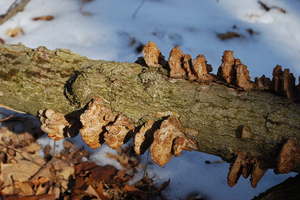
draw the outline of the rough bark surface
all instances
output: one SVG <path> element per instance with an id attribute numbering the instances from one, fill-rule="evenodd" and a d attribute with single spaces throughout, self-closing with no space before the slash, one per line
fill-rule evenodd
<path id="1" fill-rule="evenodd" d="M 186 135 L 197 142 L 199 151 L 221 156 L 224 160 L 232 161 L 239 152 L 246 152 L 251 156 L 259 159 L 264 168 L 276 168 L 277 158 L 283 145 L 289 138 L 293 138 L 300 143 L 300 105 L 294 103 L 287 98 L 278 96 L 271 93 L 260 90 L 243 91 L 218 83 L 203 84 L 186 80 L 168 78 L 168 72 L 164 68 L 152 67 L 145 67 L 138 64 L 112 62 L 97 60 L 92 60 L 62 49 L 51 51 L 43 47 L 32 49 L 20 45 L 10 46 L 0 45 L 0 104 L 37 116 L 38 110 L 49 109 L 68 115 L 86 106 L 93 97 L 100 97 L 104 99 L 106 104 L 114 113 L 121 113 L 128 118 L 137 126 L 142 125 L 149 120 L 156 120 L 169 115 L 176 115 L 182 124 Z M 249 137 L 241 137 L 244 133 L 239 132 L 246 126 Z M 294 171 L 300 171 L 300 162 L 296 159 Z"/>

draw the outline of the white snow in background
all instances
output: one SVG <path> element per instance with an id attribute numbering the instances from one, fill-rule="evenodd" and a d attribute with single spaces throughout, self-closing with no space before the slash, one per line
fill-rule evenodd
<path id="1" fill-rule="evenodd" d="M 89 16 L 83 16 L 79 11 L 81 4 L 80 0 L 32 0 L 27 6 L 25 10 L 14 17 L 0 27 L 0 37 L 8 43 L 22 43 L 30 47 L 45 46 L 50 49 L 61 48 L 66 48 L 83 55 L 96 59 L 133 62 L 139 55 L 134 52 L 139 41 L 144 44 L 150 40 L 156 43 L 167 58 L 172 46 L 179 45 L 185 53 L 189 53 L 194 57 L 198 54 L 204 54 L 209 62 L 213 65 L 215 71 L 220 64 L 222 54 L 225 49 L 234 50 L 236 56 L 249 67 L 252 77 L 266 75 L 270 77 L 274 66 L 278 64 L 291 69 L 296 75 L 300 75 L 300 1 L 294 0 L 263 0 L 269 5 L 275 5 L 287 9 L 287 14 L 280 13 L 277 9 L 266 12 L 260 7 L 256 0 L 246 0 L 240 1 L 230 0 L 146 0 L 134 19 L 132 15 L 142 0 L 96 0 L 84 5 L 83 10 L 93 14 Z M 228 187 L 226 183 L 228 164 L 205 164 L 204 160 L 219 160 L 217 157 L 197 152 L 186 152 L 181 156 L 175 158 L 163 168 L 149 163 L 147 170 L 149 174 L 155 176 L 157 181 L 165 181 L 170 178 L 172 182 L 166 192 L 170 199 L 181 199 L 191 192 L 198 192 L 211 199 L 250 199 L 266 189 L 283 181 L 288 175 L 275 175 L 269 170 L 256 189 L 251 188 L 248 180 L 241 179 L 235 188 Z M 81 140 L 79 135 L 71 141 L 93 152 L 90 159 L 100 164 L 111 164 L 121 169 L 119 164 L 105 157 L 106 152 L 116 152 L 105 145 L 95 151 L 88 148 Z M 215 33 L 223 33 L 229 31 L 237 31 L 245 37 L 220 42 Z M 25 34 L 15 38 L 9 38 L 5 33 L 8 28 L 23 27 Z M 56 18 L 51 21 L 32 21 L 31 18 L 44 15 L 52 15 Z M 0 0 L 0 14 L 5 12 L 13 0 Z M 45 137 L 38 140 L 42 145 L 53 144 Z M 245 31 L 249 28 L 253 29 L 259 35 L 250 35 Z M 56 142 L 56 151 L 60 150 L 63 142 Z M 134 38 L 137 42 L 134 46 L 129 46 L 130 41 Z M 142 159 L 147 162 L 145 154 Z M 234 24 L 238 29 L 233 29 Z"/>

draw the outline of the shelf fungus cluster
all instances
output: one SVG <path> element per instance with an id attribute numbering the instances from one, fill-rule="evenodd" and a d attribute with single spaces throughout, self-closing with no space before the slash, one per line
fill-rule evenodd
<path id="1" fill-rule="evenodd" d="M 252 187 L 256 187 L 258 183 L 261 179 L 265 173 L 267 169 L 263 163 L 264 163 L 263 159 L 256 158 L 251 156 L 250 153 L 238 152 L 234 162 L 231 165 L 228 174 L 227 181 L 229 186 L 235 186 L 238 181 L 241 175 L 245 178 L 251 176 L 250 181 Z M 283 145 L 278 156 L 276 164 L 274 171 L 277 173 L 289 173 L 295 169 L 297 163 L 300 163 L 300 146 L 294 138 L 289 138 Z"/>
<path id="2" fill-rule="evenodd" d="M 297 163 L 300 163 L 300 146 L 298 143 L 297 145 L 297 140 L 293 138 L 291 138 L 287 140 L 282 147 L 277 161 L 277 166 L 275 170 L 275 172 L 280 173 L 288 173 L 292 171 L 295 167 Z"/>
<path id="3" fill-rule="evenodd" d="M 39 113 L 40 120 L 42 124 L 41 127 L 42 130 L 48 134 L 48 137 L 54 140 L 59 140 L 65 138 L 65 137 L 67 134 L 67 130 L 70 125 L 66 119 L 65 118 L 63 114 L 56 112 L 50 109 L 46 109 L 48 110 L 41 110 Z"/>
<path id="4" fill-rule="evenodd" d="M 196 144 L 191 140 L 185 137 L 180 121 L 174 116 L 169 116 L 160 123 L 159 127 L 155 130 L 155 122 L 151 120 L 145 123 L 136 134 L 134 140 L 134 147 L 135 151 L 138 155 L 144 152 L 143 146 L 149 145 L 149 141 L 147 141 L 147 138 L 153 138 L 150 148 L 151 156 L 152 160 L 159 165 L 162 166 L 169 162 L 173 155 L 179 156 L 183 150 L 191 150 L 196 149 Z"/>
<path id="5" fill-rule="evenodd" d="M 183 150 L 191 150 L 196 149 L 196 144 L 192 140 L 187 138 L 184 133 L 180 121 L 174 116 L 169 116 L 157 121 L 149 120 L 141 127 L 135 127 L 134 123 L 132 123 L 130 119 L 123 115 L 114 113 L 104 102 L 102 98 L 96 98 L 91 100 L 86 109 L 80 116 L 81 129 L 79 131 L 83 140 L 90 148 L 99 148 L 104 142 L 112 148 L 117 149 L 121 147 L 126 142 L 126 138 L 130 137 L 134 132 L 134 150 L 139 155 L 145 152 L 148 147 L 150 147 L 151 156 L 153 161 L 157 164 L 161 166 L 165 165 L 174 156 L 179 156 Z M 55 112 L 52 110 L 46 110 L 44 111 L 40 111 L 40 117 L 42 124 L 42 130 L 47 133 L 50 138 L 57 140 L 64 138 L 67 134 L 66 131 L 70 125 L 62 114 Z"/>
<path id="6" fill-rule="evenodd" d="M 282 70 L 282 67 L 278 65 L 274 68 L 272 80 L 264 75 L 256 78 L 252 82 L 247 66 L 242 63 L 240 59 L 235 58 L 233 51 L 228 50 L 224 51 L 221 64 L 216 75 L 212 74 L 212 67 L 209 63 L 208 65 L 205 56 L 200 54 L 194 59 L 188 54 L 184 54 L 179 47 L 174 47 L 170 52 L 168 61 L 165 61 L 163 56 L 155 43 L 151 42 L 145 45 L 143 52 L 144 56 L 143 59 L 143 63 L 150 67 L 159 67 L 161 66 L 169 69 L 169 77 L 176 79 L 183 79 L 205 83 L 216 82 L 225 84 L 229 86 L 247 91 L 254 89 L 269 91 L 281 96 L 285 96 L 289 99 L 295 101 L 299 101 L 300 97 L 300 76 L 299 79 L 299 84 L 295 86 L 295 76 L 287 69 Z"/>
<path id="7" fill-rule="evenodd" d="M 48 134 L 51 139 L 58 140 L 73 135 L 74 129 L 81 134 L 83 140 L 90 148 L 98 148 L 104 143 L 115 149 L 120 148 L 130 137 L 134 138 L 134 152 L 139 155 L 144 153 L 148 148 L 150 152 L 152 160 L 157 164 L 161 166 L 165 165 L 174 156 L 179 156 L 183 150 L 199 150 L 196 141 L 190 138 L 191 134 L 184 134 L 190 131 L 181 125 L 179 118 L 173 115 L 161 116 L 156 120 L 150 120 L 141 125 L 137 126 L 133 120 L 124 115 L 124 113 L 116 113 L 103 98 L 98 97 L 93 99 L 81 110 L 80 116 L 76 116 L 72 121 L 64 115 L 49 109 L 38 112 L 42 123 L 41 129 Z M 221 64 L 216 75 L 211 73 L 213 68 L 207 62 L 205 56 L 199 55 L 194 58 L 187 54 L 184 54 L 179 47 L 175 47 L 171 50 L 167 62 L 155 43 L 149 42 L 143 49 L 144 56 L 137 61 L 149 67 L 158 68 L 157 73 L 165 73 L 168 69 L 168 76 L 163 80 L 170 81 L 173 85 L 175 79 L 184 79 L 188 81 L 192 81 L 196 84 L 221 84 L 224 88 L 229 87 L 239 91 L 262 90 L 274 93 L 280 96 L 284 96 L 293 101 L 299 102 L 300 92 L 300 84 L 296 85 L 294 75 L 287 69 L 283 69 L 279 65 L 274 68 L 272 79 L 262 76 L 252 81 L 247 68 L 240 60 L 234 57 L 233 52 L 228 50 L 224 52 Z M 265 172 L 268 168 L 275 168 L 276 173 L 287 173 L 294 170 L 296 166 L 300 166 L 300 147 L 296 139 L 288 139 L 281 149 L 277 158 L 266 164 L 265 155 L 257 158 L 257 154 L 241 151 L 236 153 L 236 158 L 229 169 L 228 178 L 228 185 L 234 186 L 240 177 L 248 178 L 250 176 L 251 185 L 255 187 L 263 176 Z M 236 132 L 238 138 L 243 139 L 250 140 L 254 138 L 250 127 L 246 126 L 240 126 Z"/>
<path id="8" fill-rule="evenodd" d="M 263 176 L 266 170 L 268 170 L 262 167 L 262 162 L 258 159 L 252 157 L 248 154 L 244 152 L 238 152 L 235 160 L 230 167 L 228 175 L 227 180 L 228 185 L 232 187 L 236 184 L 241 175 L 245 178 L 247 178 L 251 176 L 250 180 L 251 184 L 252 187 L 256 187 L 258 183 Z"/>

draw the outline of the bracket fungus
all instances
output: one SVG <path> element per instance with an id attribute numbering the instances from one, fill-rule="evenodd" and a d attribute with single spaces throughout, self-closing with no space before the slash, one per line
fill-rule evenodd
<path id="1" fill-rule="evenodd" d="M 250 127 L 249 126 L 241 125 L 243 126 L 239 126 L 236 131 L 236 137 L 238 138 L 247 139 L 245 138 L 249 139 L 253 138 L 253 135 Z"/>
<path id="2" fill-rule="evenodd" d="M 245 90 L 249 90 L 253 88 L 254 84 L 251 82 L 248 69 L 246 68 L 248 67 L 242 64 L 238 64 L 236 67 L 236 82 L 237 86 L 244 89 Z"/>
<path id="3" fill-rule="evenodd" d="M 193 81 L 197 81 L 202 83 L 206 83 L 211 82 L 215 80 L 215 76 L 211 74 L 208 73 L 212 71 L 212 66 L 208 64 L 204 55 L 199 55 L 194 59 L 189 55 L 182 52 L 179 47 L 175 47 L 171 50 L 168 62 L 169 63 L 170 71 L 170 77 L 173 78 L 181 79 L 185 79 Z"/>
<path id="4" fill-rule="evenodd" d="M 174 47 L 170 52 L 169 58 L 168 61 L 170 69 L 170 77 L 173 78 L 184 79 L 185 77 L 185 71 L 183 67 L 182 66 L 182 62 L 184 55 L 180 48 L 178 47 Z"/>
<path id="5" fill-rule="evenodd" d="M 269 78 L 265 77 L 265 75 L 260 76 L 262 77 L 256 78 L 255 79 L 255 88 L 262 90 L 271 90 L 272 86 L 272 82 Z"/>
<path id="6" fill-rule="evenodd" d="M 289 139 L 288 139 L 281 149 L 278 159 L 277 164 L 276 172 L 279 173 L 288 173 L 292 171 L 295 167 L 296 162 L 300 162 L 300 146 L 295 139 L 291 138 Z"/>
<path id="7" fill-rule="evenodd" d="M 184 71 L 185 69 L 187 79 L 190 80 L 196 80 L 197 78 L 193 70 L 192 57 L 190 55 L 186 54 L 183 55 L 182 64 Z"/>
<path id="8" fill-rule="evenodd" d="M 164 56 L 163 56 L 155 43 L 150 41 L 144 46 L 143 50 L 144 60 L 148 67 L 149 66 L 158 67 L 164 65 L 164 64 L 166 61 L 164 60 Z"/>
<path id="9" fill-rule="evenodd" d="M 146 135 L 147 131 L 149 131 L 152 127 L 153 126 L 155 121 L 154 120 L 150 120 L 146 122 L 135 135 L 134 140 L 134 149 L 136 154 L 138 155 L 142 154 L 142 145 L 145 141 L 146 139 Z"/>
<path id="10" fill-rule="evenodd" d="M 289 99 L 293 101 L 294 101 L 297 96 L 299 97 L 299 95 L 297 91 L 297 87 L 295 84 L 295 78 L 293 74 L 287 69 L 282 70 L 282 66 L 278 65 L 273 69 L 272 89 L 272 91 L 276 94 L 284 96 L 285 96 Z"/>
<path id="11" fill-rule="evenodd" d="M 283 79 L 282 81 L 283 77 L 282 78 L 283 74 L 282 67 L 280 65 L 277 65 L 273 70 L 272 76 L 273 74 L 272 84 L 273 88 L 272 88 L 275 93 L 277 94 L 281 94 L 283 93 L 282 91 Z"/>
<path id="12" fill-rule="evenodd" d="M 227 182 L 229 186 L 233 187 L 237 182 L 239 178 L 242 173 L 243 165 L 247 157 L 246 153 L 242 152 L 239 152 L 237 155 L 237 157 L 231 166 L 229 170 L 228 176 L 227 178 Z"/>
<path id="13" fill-rule="evenodd" d="M 41 130 L 48 134 L 48 137 L 54 140 L 58 140 L 63 139 L 66 135 L 66 131 L 67 129 L 70 125 L 66 119 L 65 118 L 63 114 L 53 111 L 55 110 L 48 109 L 46 110 L 40 110 L 39 113 L 40 120 L 42 124 L 41 126 Z"/>
<path id="14" fill-rule="evenodd" d="M 150 148 L 151 156 L 152 160 L 157 164 L 161 166 L 165 165 L 171 159 L 173 150 L 173 142 L 177 137 L 184 136 L 184 134 L 182 130 L 181 124 L 177 118 L 173 116 L 171 116 L 162 122 L 162 123 L 159 129 L 155 131 L 153 143 L 152 143 Z M 176 153 L 179 154 L 179 152 Z"/>
<path id="15" fill-rule="evenodd" d="M 82 124 L 82 128 L 80 129 L 80 133 L 82 137 L 82 138 L 89 147 L 93 148 L 97 148 L 101 146 L 100 141 L 100 134 L 104 129 L 104 128 L 109 122 L 114 121 L 116 115 L 113 114 L 111 110 L 104 105 L 104 101 L 99 98 L 95 98 L 97 99 L 92 99 L 84 113 L 80 116 L 80 120 Z"/>
<path id="16" fill-rule="evenodd" d="M 128 132 L 134 129 L 134 126 L 130 120 L 126 117 L 122 115 L 118 115 L 117 119 L 114 121 L 112 125 L 109 125 L 105 127 L 106 131 L 104 134 L 104 139 L 105 141 L 111 148 L 116 149 L 120 148 L 124 143 L 125 137 L 127 136 Z"/>
<path id="17" fill-rule="evenodd" d="M 255 158 L 254 158 L 248 153 L 242 152 L 238 152 L 235 160 L 231 165 L 229 169 L 227 180 L 228 185 L 232 187 L 237 184 L 238 181 L 241 175 L 245 178 L 248 178 L 249 175 L 251 175 L 250 182 L 251 182 L 251 186 L 255 188 L 265 173 L 266 169 L 262 167 L 262 163 L 259 159 Z"/>
<path id="18" fill-rule="evenodd" d="M 267 170 L 262 167 L 262 162 L 260 160 L 256 159 L 254 159 L 253 164 L 251 175 L 250 182 L 251 180 L 251 185 L 254 189 L 256 187 L 258 183 L 264 175 L 266 171 Z"/>
<path id="19" fill-rule="evenodd" d="M 292 73 L 290 73 L 289 69 L 284 69 L 283 76 L 283 90 L 288 99 L 289 99 L 293 100 L 295 95 L 294 93 L 295 87 L 295 78 Z"/>
<path id="20" fill-rule="evenodd" d="M 234 73 L 235 59 L 233 55 L 233 51 L 225 50 L 222 59 L 222 63 L 218 70 L 218 78 L 222 80 L 223 79 L 226 83 L 230 84 L 233 83 Z"/>
<path id="21" fill-rule="evenodd" d="M 197 76 L 197 80 L 200 82 L 206 82 L 204 83 L 210 82 L 214 80 L 215 80 L 215 76 L 211 75 L 213 74 L 209 74 L 212 70 L 212 69 L 211 65 L 207 64 L 207 61 L 204 55 L 198 55 L 193 61 L 193 68 Z"/>

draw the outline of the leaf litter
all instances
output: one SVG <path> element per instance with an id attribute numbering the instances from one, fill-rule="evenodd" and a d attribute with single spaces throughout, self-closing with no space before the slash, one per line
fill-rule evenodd
<path id="1" fill-rule="evenodd" d="M 33 200 L 42 199 L 46 200 L 59 199 L 108 199 L 134 199 L 144 200 L 151 199 L 168 199 L 163 195 L 163 191 L 167 188 L 170 182 L 170 180 L 158 185 L 153 179 L 146 174 L 138 181 L 133 184 L 129 182 L 134 176 L 143 167 L 139 158 L 134 152 L 133 147 L 129 145 L 123 148 L 119 148 L 116 154 L 109 154 L 106 156 L 119 162 L 123 168 L 119 170 L 113 166 L 109 165 L 101 166 L 89 160 L 90 153 L 82 148 L 78 147 L 69 140 L 65 140 L 63 144 L 64 149 L 60 152 L 55 153 L 50 145 L 43 147 L 36 141 L 37 137 L 33 134 L 26 131 L 29 127 L 23 127 L 23 130 L 17 133 L 13 131 L 12 127 L 15 122 L 8 122 L 15 117 L 5 117 L 5 123 L 11 123 L 7 126 L 3 125 L 0 129 L 0 196 L 5 200 Z M 17 122 L 20 122 L 20 117 Z"/>

